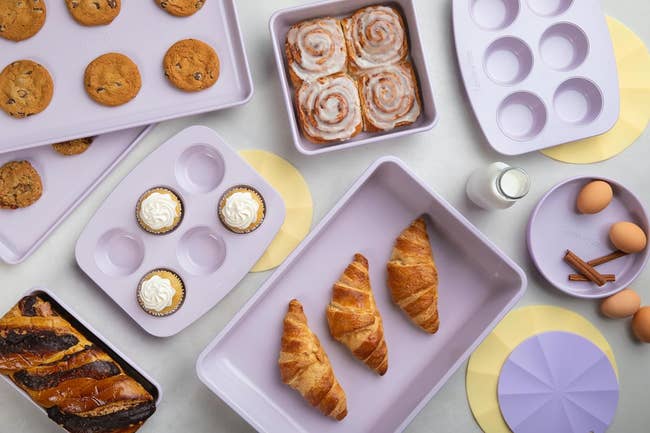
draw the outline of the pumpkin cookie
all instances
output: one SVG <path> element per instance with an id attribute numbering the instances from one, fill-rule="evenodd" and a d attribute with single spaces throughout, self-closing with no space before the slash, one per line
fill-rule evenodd
<path id="1" fill-rule="evenodd" d="M 172 15 L 180 17 L 184 17 L 192 15 L 202 8 L 206 0 L 155 0 L 158 5 L 163 9 Z"/>
<path id="2" fill-rule="evenodd" d="M 80 24 L 86 26 L 90 26 L 105 25 L 109 24 L 119 15 L 121 7 L 121 0 L 66 0 L 67 7 L 73 18 Z"/>
<path id="3" fill-rule="evenodd" d="M 86 91 L 91 98 L 102 105 L 111 106 L 116 106 L 124 104 L 133 99 L 138 93 L 141 87 L 141 77 L 137 65 L 125 55 L 117 53 L 107 53 L 97 58 L 90 63 L 85 70 L 84 81 Z"/>
<path id="4" fill-rule="evenodd" d="M 0 37 L 14 41 L 21 41 L 29 38 L 35 35 L 43 27 L 46 17 L 46 11 L 45 0 L 0 0 Z"/>
<path id="5" fill-rule="evenodd" d="M 190 92 L 198 91 L 206 89 L 214 85 L 219 78 L 220 70 L 220 63 L 218 55 L 212 47 L 202 41 L 194 39 L 186 39 L 178 42 L 171 46 L 165 55 L 163 62 L 163 66 L 165 75 L 174 86 L 182 90 Z"/>
<path id="6" fill-rule="evenodd" d="M 88 137 L 84 138 L 76 139 L 58 143 L 52 145 L 53 149 L 57 152 L 62 155 L 68 156 L 77 155 L 85 152 L 93 142 L 94 137 Z"/>
<path id="7" fill-rule="evenodd" d="M 42 112 L 49 104 L 52 98 L 54 85 L 50 74 L 41 64 L 28 60 L 19 60 L 8 65 L 0 73 L 0 108 L 13 117 L 22 118 Z"/>
<path id="8" fill-rule="evenodd" d="M 0 169 L 0 208 L 7 209 L 14 209 L 28 207 L 37 201 L 42 196 L 42 184 L 40 176 L 31 164 L 27 161 L 14 161 L 4 164 Z"/>

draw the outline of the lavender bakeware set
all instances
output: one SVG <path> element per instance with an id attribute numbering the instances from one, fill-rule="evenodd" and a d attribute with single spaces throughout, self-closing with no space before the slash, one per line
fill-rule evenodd
<path id="1" fill-rule="evenodd" d="M 612 128 L 619 116 L 619 90 L 617 69 L 610 35 L 599 0 L 560 0 L 551 2 L 543 0 L 453 0 L 453 22 L 458 60 L 467 92 L 477 118 L 488 142 L 498 152 L 509 155 L 517 155 L 604 133 Z"/>
<path id="2" fill-rule="evenodd" d="M 122 9 L 118 17 L 108 26 L 84 27 L 75 22 L 62 1 L 48 2 L 47 19 L 42 29 L 30 39 L 17 43 L 0 38 L 0 68 L 15 60 L 31 59 L 48 68 L 54 83 L 54 94 L 50 106 L 40 114 L 20 120 L 0 113 L 0 153 L 146 125 L 169 119 L 226 108 L 245 103 L 253 96 L 253 85 L 235 6 L 235 0 L 213 0 L 206 2 L 200 13 L 182 19 L 166 13 L 153 1 L 122 1 Z M 86 94 L 83 84 L 85 67 L 95 58 L 108 52 L 119 52 L 128 56 L 138 65 L 142 79 L 142 87 L 136 98 L 124 105 L 117 107 L 108 107 L 97 104 Z M 162 61 L 168 48 L 176 42 L 187 38 L 199 39 L 214 47 L 220 58 L 220 78 L 214 86 L 201 92 L 190 93 L 179 90 L 170 84 L 163 74 Z"/>
<path id="3" fill-rule="evenodd" d="M 343 142 L 326 145 L 321 145 L 310 142 L 301 132 L 294 104 L 294 90 L 290 82 L 286 67 L 285 44 L 287 32 L 292 25 L 302 21 L 326 16 L 341 17 L 349 16 L 357 10 L 364 7 L 378 4 L 377 0 L 330 0 L 281 10 L 272 15 L 269 24 L 276 64 L 294 144 L 298 151 L 306 155 L 316 155 L 349 148 L 429 130 L 434 127 L 438 118 L 438 114 L 433 95 L 433 91 L 418 27 L 416 10 L 413 0 L 397 0 L 389 2 L 389 5 L 397 8 L 403 16 L 408 33 L 411 60 L 418 80 L 422 105 L 422 112 L 419 119 L 413 124 L 383 133 L 371 133 L 363 132 L 352 138 Z"/>

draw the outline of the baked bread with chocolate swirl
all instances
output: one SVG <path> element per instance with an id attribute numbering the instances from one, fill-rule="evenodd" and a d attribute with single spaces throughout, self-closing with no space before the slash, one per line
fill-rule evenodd
<path id="1" fill-rule="evenodd" d="M 51 304 L 36 294 L 25 297 L 0 320 L 0 372 L 8 377 L 37 403 L 45 409 L 51 419 L 71 433 L 133 433 L 155 412 L 155 402 L 153 396 L 138 382 L 127 374 L 120 365 L 103 350 L 93 344 L 52 308 Z"/>

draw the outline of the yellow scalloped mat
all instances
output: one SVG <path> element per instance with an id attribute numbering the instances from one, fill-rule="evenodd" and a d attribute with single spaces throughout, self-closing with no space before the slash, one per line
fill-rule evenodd
<path id="1" fill-rule="evenodd" d="M 615 56 L 618 68 L 620 92 L 620 113 L 618 121 L 611 130 L 601 135 L 558 146 L 540 151 L 545 155 L 558 161 L 577 164 L 586 164 L 598 162 L 611 158 L 622 152 L 636 141 L 645 129 L 650 118 L 650 55 L 642 40 L 630 29 L 614 18 L 606 17 L 612 38 Z"/>
<path id="2" fill-rule="evenodd" d="M 310 190 L 302 175 L 294 166 L 284 159 L 270 152 L 259 150 L 245 150 L 239 152 L 240 156 L 246 160 L 257 172 L 279 192 L 285 204 L 286 210 L 285 220 L 278 233 L 264 254 L 251 270 L 251 272 L 260 272 L 272 269 L 280 265 L 286 258 L 306 236 L 310 232 L 313 214 L 313 204 Z"/>
<path id="3" fill-rule="evenodd" d="M 516 347 L 531 336 L 550 331 L 565 331 L 574 333 L 590 340 L 606 354 L 618 376 L 618 371 L 613 351 L 605 338 L 595 326 L 584 317 L 572 311 L 558 307 L 541 305 L 524 307 L 510 312 L 493 330 L 471 356 L 468 363 L 466 378 L 466 391 L 470 408 L 477 422 L 485 433 L 510 433 L 511 431 L 502 417 L 498 403 L 497 390 L 500 371 L 507 358 Z"/>

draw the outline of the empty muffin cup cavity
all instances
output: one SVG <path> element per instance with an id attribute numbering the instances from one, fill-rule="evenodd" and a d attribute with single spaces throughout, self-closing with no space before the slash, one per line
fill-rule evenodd
<path id="1" fill-rule="evenodd" d="M 144 243 L 140 237 L 122 229 L 113 229 L 101 236 L 97 244 L 95 251 L 95 261 L 99 269 L 107 275 L 114 277 L 124 277 L 132 274 L 139 268 L 143 261 L 145 250 Z"/>
<path id="2" fill-rule="evenodd" d="M 487 30 L 499 30 L 504 29 L 512 24 L 518 15 L 520 7 L 519 0 L 472 0 L 470 6 L 471 15 L 475 23 L 480 27 Z"/>
<path id="3" fill-rule="evenodd" d="M 189 148 L 182 153 L 178 159 L 175 166 L 175 175 L 178 182 L 182 188 L 191 193 L 198 194 L 210 192 L 217 188 L 222 181 L 225 173 L 225 164 L 222 156 L 213 148 L 202 144 L 198 144 Z"/>
<path id="4" fill-rule="evenodd" d="M 573 0 L 528 0 L 528 5 L 532 11 L 538 15 L 545 17 L 554 17 L 560 15 L 568 10 L 573 4 Z"/>
<path id="5" fill-rule="evenodd" d="M 504 134 L 513 140 L 522 141 L 531 140 L 541 133 L 547 122 L 547 110 L 542 100 L 537 96 L 528 92 L 518 92 L 510 95 L 501 103 L 498 109 L 497 116 L 498 125 Z"/>
<path id="6" fill-rule="evenodd" d="M 511 85 L 516 84 L 524 80 L 530 74 L 533 64 L 533 57 L 532 52 L 528 45 L 520 39 L 508 36 L 495 41 L 490 45 L 486 51 L 484 62 L 484 66 L 486 73 L 495 83 L 503 85 Z"/>
<path id="7" fill-rule="evenodd" d="M 594 121 L 601 114 L 603 107 L 603 96 L 599 88 L 592 81 L 582 78 L 572 78 L 562 83 L 555 92 L 553 101 L 555 110 L 559 118 L 568 123 L 577 124 L 588 124 Z"/>
<path id="8" fill-rule="evenodd" d="M 191 274 L 198 276 L 204 276 L 212 274 L 222 266 L 226 257 L 226 244 L 222 238 L 207 227 L 196 227 L 185 233 L 178 244 L 177 255 L 179 262 L 184 269 Z"/>
<path id="9" fill-rule="evenodd" d="M 540 43 L 540 50 L 541 56 L 545 63 L 551 68 L 560 71 L 568 71 L 579 67 L 585 60 L 589 52 L 589 41 L 584 31 L 575 25 L 570 23 L 562 22 L 552 26 L 543 33 Z"/>

